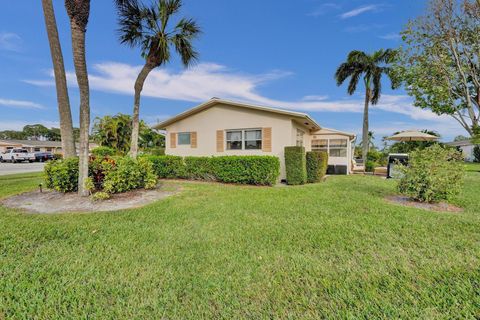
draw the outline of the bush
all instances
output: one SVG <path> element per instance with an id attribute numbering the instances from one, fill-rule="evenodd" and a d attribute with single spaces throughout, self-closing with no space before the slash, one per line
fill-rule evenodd
<path id="1" fill-rule="evenodd" d="M 287 184 L 292 185 L 298 185 L 305 184 L 307 179 L 306 166 L 306 161 L 305 148 L 297 146 L 292 146 L 290 147 L 285 147 L 285 162 L 286 168 Z"/>
<path id="2" fill-rule="evenodd" d="M 50 162 L 45 165 L 44 172 L 44 176 L 46 187 L 60 192 L 73 192 L 77 190 L 78 184 L 78 168 L 79 162 L 78 158 L 70 158 L 63 160 L 55 160 Z"/>
<path id="3" fill-rule="evenodd" d="M 437 145 L 421 150 L 414 151 L 410 153 L 409 162 L 408 166 L 400 168 L 402 176 L 399 181 L 398 186 L 399 192 L 415 200 L 423 202 L 436 202 L 449 199 L 460 192 L 464 174 L 464 167 L 461 160 L 461 154 L 454 150 L 444 148 Z"/>
<path id="4" fill-rule="evenodd" d="M 121 157 L 117 158 L 91 158 L 89 164 L 89 170 L 88 189 L 91 191 L 103 191 L 109 193 L 117 193 L 139 188 L 154 188 L 157 183 L 157 178 L 151 162 L 147 159 L 140 158 L 135 160 L 129 157 Z M 57 160 L 50 162 L 45 166 L 44 175 L 47 188 L 53 189 L 62 192 L 73 192 L 77 190 L 78 178 L 78 158 L 71 158 L 64 160 Z"/>
<path id="5" fill-rule="evenodd" d="M 108 147 L 104 146 L 100 146 L 93 149 L 91 151 L 92 156 L 99 157 L 109 157 L 113 156 L 117 154 L 117 152 L 115 149 Z"/>
<path id="6" fill-rule="evenodd" d="M 220 157 L 215 157 L 211 158 L 213 174 L 219 182 L 257 185 L 274 185 L 277 181 L 280 171 L 280 163 L 278 158 L 273 156 L 224 156 Z"/>
<path id="7" fill-rule="evenodd" d="M 156 187 L 157 179 L 152 163 L 148 159 L 142 158 L 135 159 L 128 157 L 117 158 L 115 165 L 110 170 L 106 171 L 103 183 L 103 190 L 108 193 L 112 194 L 125 192 L 133 189 L 144 188 L 148 189 Z"/>
<path id="8" fill-rule="evenodd" d="M 217 180 L 214 169 L 213 158 L 209 157 L 185 157 L 184 162 L 185 160 L 185 178 L 193 180 L 198 180 L 213 181 Z"/>
<path id="9" fill-rule="evenodd" d="M 63 154 L 59 153 L 54 153 L 53 155 L 53 159 L 55 160 L 59 160 L 63 159 Z"/>
<path id="10" fill-rule="evenodd" d="M 279 175 L 280 164 L 278 157 L 268 156 L 232 156 L 210 157 L 188 157 L 184 158 L 175 156 L 146 156 L 152 163 L 159 178 L 173 178 L 212 181 L 231 183 L 258 185 L 272 185 L 276 183 Z"/>
<path id="11" fill-rule="evenodd" d="M 388 154 L 377 150 L 370 150 L 367 155 L 367 162 L 365 167 L 365 171 L 368 172 L 373 172 L 375 167 L 382 167 L 387 166 L 388 160 Z"/>
<path id="12" fill-rule="evenodd" d="M 112 196 L 109 193 L 102 191 L 98 192 L 97 192 L 92 195 L 92 200 L 95 201 L 101 201 L 109 199 Z"/>
<path id="13" fill-rule="evenodd" d="M 480 145 L 475 145 L 475 146 L 473 150 L 474 162 L 480 163 Z"/>
<path id="14" fill-rule="evenodd" d="M 159 178 L 163 179 L 167 179 L 184 178 L 185 176 L 185 166 L 183 158 L 179 156 L 173 156 L 168 155 L 164 156 L 145 156 L 144 158 L 152 162 L 154 171 Z"/>
<path id="15" fill-rule="evenodd" d="M 328 167 L 328 153 L 324 151 L 312 151 L 306 153 L 307 183 L 315 183 L 320 182 L 325 175 Z"/>
<path id="16" fill-rule="evenodd" d="M 152 148 L 144 149 L 143 152 L 144 155 L 165 156 L 165 148 L 160 148 L 154 147 L 156 148 Z"/>

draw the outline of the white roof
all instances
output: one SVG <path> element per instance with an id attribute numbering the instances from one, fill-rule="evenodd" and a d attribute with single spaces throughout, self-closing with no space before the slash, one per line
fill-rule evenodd
<path id="1" fill-rule="evenodd" d="M 314 132 L 313 135 L 331 134 L 335 134 L 347 136 L 353 139 L 356 137 L 356 134 L 349 132 L 341 131 L 329 128 L 322 127 L 319 131 Z"/>
<path id="2" fill-rule="evenodd" d="M 162 122 L 158 124 L 153 127 L 155 129 L 164 129 L 168 126 L 176 122 L 214 106 L 218 104 L 223 104 L 238 107 L 252 109 L 286 115 L 306 120 L 309 126 L 311 124 L 313 130 L 317 130 L 321 129 L 320 125 L 307 114 L 305 113 L 298 112 L 257 105 L 250 104 L 215 98 L 212 99 L 195 107 L 181 113 L 174 117 Z"/>

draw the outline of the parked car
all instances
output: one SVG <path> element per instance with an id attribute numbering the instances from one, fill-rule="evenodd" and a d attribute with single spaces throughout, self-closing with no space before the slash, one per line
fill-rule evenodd
<path id="1" fill-rule="evenodd" d="M 35 161 L 40 162 L 44 162 L 55 159 L 54 158 L 54 155 L 50 152 L 36 152 L 35 155 Z"/>
<path id="2" fill-rule="evenodd" d="M 4 153 L 0 155 L 0 162 L 2 162 L 9 161 L 13 163 L 26 161 L 31 162 L 35 161 L 35 155 L 34 153 L 30 153 L 25 149 L 11 149 L 9 150 L 8 150 Z"/>

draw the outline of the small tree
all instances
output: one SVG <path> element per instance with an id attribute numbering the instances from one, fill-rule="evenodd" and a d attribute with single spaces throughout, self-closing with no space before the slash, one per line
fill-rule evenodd
<path id="1" fill-rule="evenodd" d="M 422 150 L 411 151 L 408 166 L 401 168 L 402 176 L 398 184 L 398 191 L 414 200 L 424 202 L 436 202 L 449 199 L 460 192 L 463 181 L 464 172 L 464 168 L 461 154 L 455 150 L 450 148 L 444 148 L 438 144 Z"/>

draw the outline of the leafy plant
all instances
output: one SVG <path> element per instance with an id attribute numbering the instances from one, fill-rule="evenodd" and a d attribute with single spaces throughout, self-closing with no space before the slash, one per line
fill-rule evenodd
<path id="1" fill-rule="evenodd" d="M 111 195 L 109 193 L 102 191 L 101 191 L 94 193 L 92 196 L 92 200 L 95 201 L 101 201 L 106 200 L 111 198 Z"/>
<path id="2" fill-rule="evenodd" d="M 69 158 L 62 160 L 55 160 L 50 162 L 45 165 L 44 172 L 44 176 L 46 187 L 60 192 L 72 192 L 77 191 L 78 183 L 78 170 L 79 158 Z"/>
<path id="3" fill-rule="evenodd" d="M 108 193 L 112 194 L 125 192 L 131 190 L 141 188 L 154 188 L 157 182 L 155 173 L 151 162 L 145 158 L 135 159 L 128 157 L 117 158 L 115 165 L 108 171 L 106 171 L 103 183 L 103 190 Z"/>
<path id="4" fill-rule="evenodd" d="M 320 182 L 325 175 L 328 167 L 328 153 L 324 151 L 313 151 L 311 152 L 307 152 L 306 155 L 307 180 L 308 183 L 315 183 Z"/>
<path id="5" fill-rule="evenodd" d="M 280 173 L 280 163 L 278 157 L 270 156 L 224 156 L 220 157 L 215 157 L 211 158 L 213 174 L 219 182 L 257 185 L 273 185 L 277 183 L 277 180 Z"/>
<path id="6" fill-rule="evenodd" d="M 91 152 L 92 155 L 96 157 L 104 157 L 113 156 L 117 153 L 116 150 L 110 147 L 103 146 L 99 146 L 99 147 L 94 148 Z"/>
<path id="7" fill-rule="evenodd" d="M 464 175 L 464 168 L 461 154 L 450 148 L 444 148 L 438 145 L 435 145 L 423 150 L 414 151 L 410 154 L 408 166 L 400 167 L 401 175 L 398 185 L 398 191 L 403 194 L 415 200 L 423 202 L 437 202 L 443 200 L 448 200 L 453 196 L 460 192 Z"/>
<path id="8" fill-rule="evenodd" d="M 306 183 L 307 179 L 306 165 L 306 161 L 305 148 L 298 146 L 291 146 L 289 147 L 285 147 L 285 162 L 286 168 L 287 184 L 292 185 L 301 185 Z"/>

